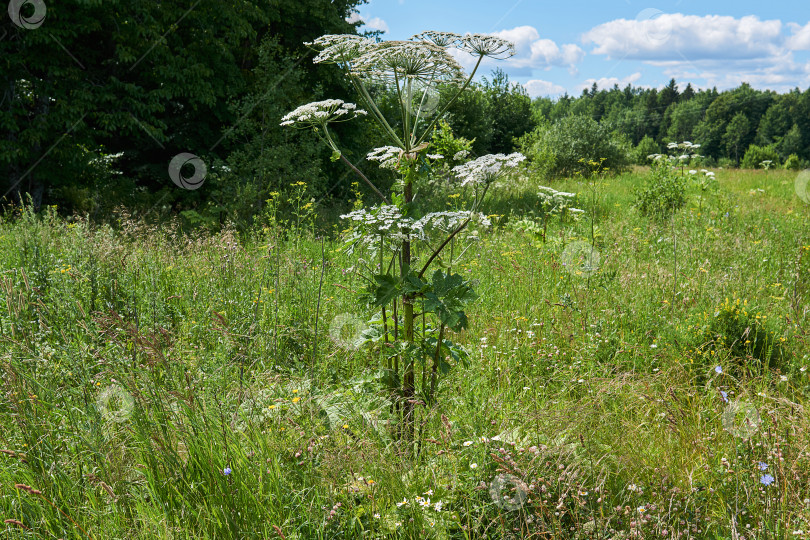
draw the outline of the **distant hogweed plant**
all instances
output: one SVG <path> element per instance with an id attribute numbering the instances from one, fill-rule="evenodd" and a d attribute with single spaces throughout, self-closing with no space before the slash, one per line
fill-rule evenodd
<path id="1" fill-rule="evenodd" d="M 467 362 L 465 351 L 447 338 L 446 330 L 459 331 L 468 326 L 464 307 L 476 298 L 471 282 L 452 272 L 457 239 L 474 222 L 486 227 L 490 223 L 478 210 L 489 188 L 526 159 L 520 154 L 483 156 L 459 165 L 467 153 L 457 152 L 451 156 L 428 152 L 431 134 L 452 103 L 467 89 L 484 58 L 506 58 L 515 54 L 514 44 L 494 36 L 428 31 L 404 41 L 378 41 L 355 35 L 324 35 L 307 44 L 319 52 L 313 62 L 337 64 L 353 85 L 363 109 L 338 99 L 305 104 L 283 117 L 281 125 L 313 128 L 333 152 L 333 160 L 341 159 L 379 195 L 385 205 L 357 209 L 341 217 L 348 220 L 347 243 L 350 250 L 361 247 L 371 250 L 375 265 L 366 268 L 370 285 L 359 299 L 381 310 L 380 340 L 384 346 L 386 366 L 401 422 L 399 436 L 411 443 L 415 437 L 415 403 L 431 404 L 435 401 L 438 377 L 451 369 L 449 360 Z M 342 154 L 329 130 L 330 123 L 350 119 L 367 112 L 381 127 L 387 141 L 367 154 L 367 159 L 397 173 L 399 177 L 388 199 Z M 452 164 L 451 178 L 474 192 L 470 210 L 422 212 L 412 204 L 419 189 L 426 187 L 431 168 L 439 163 Z M 399 116 L 396 122 L 384 116 L 369 90 L 369 84 L 384 85 L 398 98 Z M 466 76 L 450 49 L 472 54 L 476 61 L 473 71 Z M 452 85 L 456 87 L 445 103 L 438 103 L 438 85 Z M 417 385 L 417 365 L 422 367 L 421 380 Z"/>

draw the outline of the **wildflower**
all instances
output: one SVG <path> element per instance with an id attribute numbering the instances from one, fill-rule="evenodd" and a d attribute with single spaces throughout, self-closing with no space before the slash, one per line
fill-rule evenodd
<path id="1" fill-rule="evenodd" d="M 372 516 L 376 519 L 380 519 L 380 514 L 378 513 L 376 513 Z"/>
<path id="2" fill-rule="evenodd" d="M 469 183 L 480 184 L 489 184 L 501 176 L 509 169 L 514 169 L 521 162 L 525 160 L 525 156 L 517 152 L 508 155 L 500 154 L 489 154 L 478 158 L 462 165 L 454 167 L 452 171 L 457 178 L 461 180 L 461 185 L 464 186 Z"/>
<path id="3" fill-rule="evenodd" d="M 469 465 L 470 469 L 476 469 L 478 466 L 478 464 L 476 463 L 472 463 Z"/>
<path id="4" fill-rule="evenodd" d="M 232 471 L 231 468 L 227 467 L 226 466 L 223 470 L 223 474 L 227 476 L 228 475 L 230 475 Z"/>
<path id="5" fill-rule="evenodd" d="M 723 399 L 726 404 L 728 401 L 728 393 L 724 391 L 721 390 L 720 392 Z"/>
<path id="6" fill-rule="evenodd" d="M 763 462 L 758 462 L 758 466 L 761 471 L 765 471 L 768 467 L 768 464 Z"/>
<path id="7" fill-rule="evenodd" d="M 421 507 L 426 508 L 430 506 L 431 505 L 429 497 L 428 499 L 423 499 L 419 500 L 419 503 Z"/>
<path id="8" fill-rule="evenodd" d="M 494 36 L 483 34 L 471 34 L 467 33 L 461 40 L 457 48 L 471 54 L 482 56 L 488 56 L 492 58 L 507 58 L 516 55 L 515 45 L 510 42 Z"/>
<path id="9" fill-rule="evenodd" d="M 374 40 L 355 35 L 346 34 L 342 35 L 329 34 L 320 37 L 311 42 L 305 42 L 304 45 L 321 50 L 312 62 L 316 63 L 330 63 L 341 64 L 348 67 L 355 58 L 374 45 Z"/>
<path id="10" fill-rule="evenodd" d="M 396 169 L 399 160 L 400 148 L 393 146 L 382 146 L 374 149 L 366 155 L 366 160 L 379 162 L 381 168 L 390 169 Z"/>
<path id="11" fill-rule="evenodd" d="M 321 101 L 313 102 L 300 106 L 291 112 L 282 117 L 281 126 L 293 126 L 297 125 L 304 128 L 324 126 L 328 123 L 349 120 L 358 116 L 367 114 L 365 110 L 361 109 L 357 109 L 355 104 L 351 103 L 346 103 L 339 99 L 328 99 Z"/>
<path id="12" fill-rule="evenodd" d="M 463 444 L 464 447 L 468 447 L 472 445 L 474 443 L 471 441 L 465 441 Z"/>
<path id="13" fill-rule="evenodd" d="M 766 475 L 762 475 L 760 479 L 760 483 L 766 486 L 770 486 L 774 481 L 774 477 L 773 476 L 769 474 L 764 474 Z"/>
<path id="14" fill-rule="evenodd" d="M 722 367 L 719 365 L 715 367 L 714 370 L 717 374 L 722 374 L 723 372 Z"/>
<path id="15" fill-rule="evenodd" d="M 298 397 L 295 397 L 290 400 L 294 403 L 297 403 L 302 398 Z"/>
<path id="16" fill-rule="evenodd" d="M 403 498 L 403 501 L 396 503 L 397 507 L 401 507 L 408 504 L 408 502 L 407 498 Z"/>
<path id="17" fill-rule="evenodd" d="M 436 511 L 440 511 L 442 510 L 443 502 L 441 501 L 439 501 L 434 504 L 434 510 Z"/>
<path id="18" fill-rule="evenodd" d="M 428 491 L 424 493 L 425 495 L 432 496 L 434 493 L 432 489 L 429 489 Z"/>

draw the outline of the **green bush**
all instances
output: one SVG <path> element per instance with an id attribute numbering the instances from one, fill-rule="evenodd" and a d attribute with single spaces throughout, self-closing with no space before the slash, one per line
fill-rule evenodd
<path id="1" fill-rule="evenodd" d="M 636 165 L 646 165 L 650 163 L 650 158 L 647 156 L 660 153 L 661 150 L 659 146 L 652 137 L 645 135 L 633 151 L 633 160 Z"/>
<path id="2" fill-rule="evenodd" d="M 776 166 L 780 163 L 779 155 L 774 145 L 768 145 L 763 147 L 755 145 L 750 145 L 746 152 L 741 163 L 741 168 L 748 169 L 760 169 L 764 168 L 761 162 L 770 161 Z"/>
<path id="3" fill-rule="evenodd" d="M 728 351 L 734 359 L 747 359 L 757 361 L 761 369 L 779 367 L 779 362 L 784 358 L 784 351 L 777 333 L 768 321 L 767 316 L 749 310 L 747 301 L 743 302 L 738 299 L 731 301 L 727 299 L 717 307 L 714 314 L 704 314 L 704 323 L 696 326 L 698 337 L 697 347 L 702 353 Z M 741 363 L 741 367 L 750 367 L 750 365 Z"/>
<path id="4" fill-rule="evenodd" d="M 587 178 L 592 172 L 586 161 L 604 158 L 603 167 L 614 173 L 626 170 L 630 162 L 630 143 L 621 135 L 612 132 L 607 124 L 601 124 L 586 116 L 571 115 L 560 119 L 550 125 L 538 127 L 535 131 L 520 139 L 520 144 L 524 153 L 546 177 L 570 177 L 578 173 Z"/>
<path id="5" fill-rule="evenodd" d="M 789 170 L 801 170 L 803 164 L 799 157 L 795 154 L 790 154 L 784 163 L 783 168 Z"/>
<path id="6" fill-rule="evenodd" d="M 653 164 L 644 186 L 634 192 L 635 198 L 633 204 L 644 216 L 656 219 L 665 219 L 684 206 L 686 202 L 686 193 L 687 181 L 678 171 L 674 170 L 666 160 L 656 160 Z"/>

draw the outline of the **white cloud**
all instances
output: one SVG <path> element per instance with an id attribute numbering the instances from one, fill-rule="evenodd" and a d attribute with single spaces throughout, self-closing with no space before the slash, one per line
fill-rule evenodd
<path id="1" fill-rule="evenodd" d="M 512 29 L 505 30 L 492 34 L 504 39 L 511 41 L 515 44 L 517 54 L 506 61 L 510 66 L 520 68 L 549 69 L 554 66 L 572 68 L 581 61 L 586 53 L 576 44 L 564 44 L 560 46 L 550 39 L 541 39 L 538 30 L 531 26 L 520 26 Z"/>
<path id="2" fill-rule="evenodd" d="M 386 22 L 382 19 L 378 17 L 361 16 L 358 12 L 353 12 L 345 20 L 351 24 L 361 22 L 366 27 L 371 30 L 379 30 L 384 32 L 388 32 L 389 28 Z"/>
<path id="3" fill-rule="evenodd" d="M 591 53 L 606 55 L 612 59 L 631 59 L 659 61 L 674 60 L 698 61 L 708 59 L 747 59 L 773 56 L 782 49 L 785 39 L 782 33 L 782 23 L 778 20 L 761 20 L 753 15 L 740 18 L 716 15 L 698 16 L 678 13 L 664 14 L 654 17 L 635 20 L 618 19 L 597 26 L 583 35 L 583 43 L 596 45 Z"/>
<path id="4" fill-rule="evenodd" d="M 788 49 L 795 51 L 804 50 L 810 50 L 810 23 L 809 23 L 803 27 L 795 23 L 789 23 L 788 26 L 790 26 L 793 33 L 793 35 L 789 37 L 786 44 Z"/>
<path id="5" fill-rule="evenodd" d="M 534 79 L 522 84 L 532 99 L 541 96 L 555 96 L 565 92 L 565 88 L 561 86 L 545 80 Z"/>

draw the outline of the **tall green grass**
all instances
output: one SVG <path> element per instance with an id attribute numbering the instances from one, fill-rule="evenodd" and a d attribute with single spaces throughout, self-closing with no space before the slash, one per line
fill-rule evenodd
<path id="1" fill-rule="evenodd" d="M 171 223 L 156 226 L 124 218 L 116 228 L 20 209 L 0 222 L 0 446 L 0 509 L 7 538 L 802 538 L 810 536 L 810 426 L 806 410 L 810 382 L 807 317 L 810 252 L 809 209 L 793 193 L 793 174 L 781 171 L 717 171 L 722 190 L 699 210 L 695 203 L 664 224 L 643 220 L 631 207 L 633 187 L 642 182 L 643 169 L 608 180 L 598 197 L 594 240 L 587 212 L 579 221 L 551 222 L 546 240 L 528 228 L 510 226 L 521 219 L 541 220 L 535 180 L 523 179 L 495 193 L 486 210 L 497 225 L 468 251 L 457 270 L 480 280 L 468 330 L 452 337 L 471 352 L 471 367 L 454 366 L 431 410 L 419 405 L 418 453 L 406 453 L 390 435 L 390 398 L 384 390 L 380 344 L 350 345 L 360 325 L 340 327 L 343 320 L 372 320 L 377 314 L 352 302 L 362 283 L 352 271 L 364 254 L 343 255 L 339 239 L 273 226 L 254 233 L 183 234 Z M 566 265 L 566 247 L 575 241 L 593 242 L 601 257 L 598 272 L 587 277 Z M 773 363 L 756 362 L 749 327 L 769 332 L 768 350 L 781 351 Z M 571 179 L 553 187 L 585 194 L 587 187 Z M 716 323 L 731 309 L 744 328 Z"/>

